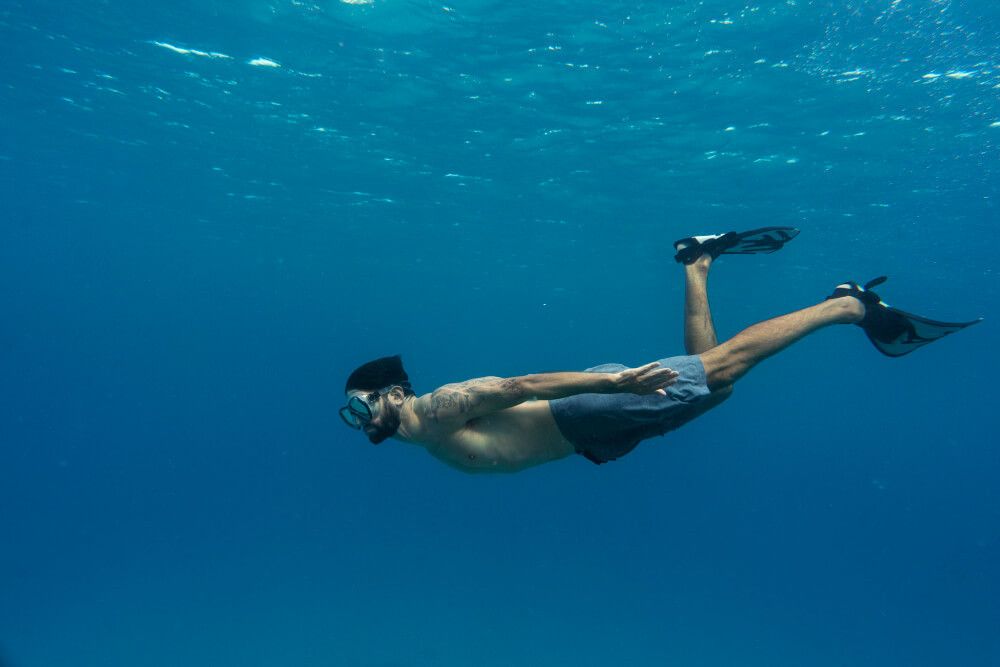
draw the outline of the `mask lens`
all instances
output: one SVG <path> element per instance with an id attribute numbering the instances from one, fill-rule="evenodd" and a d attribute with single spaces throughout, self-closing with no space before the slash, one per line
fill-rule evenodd
<path id="1" fill-rule="evenodd" d="M 352 428 L 357 429 L 362 428 L 361 424 L 356 415 L 348 407 L 340 408 L 339 414 L 345 423 Z"/>
<path id="2" fill-rule="evenodd" d="M 361 421 L 366 422 L 371 420 L 373 415 L 372 410 L 369 404 L 359 396 L 355 396 L 350 399 L 348 403 L 348 409 Z"/>
<path id="3" fill-rule="evenodd" d="M 347 425 L 355 429 L 362 429 L 372 418 L 372 411 L 368 403 L 358 396 L 350 398 L 347 407 L 343 408 L 338 412 Z"/>
<path id="4" fill-rule="evenodd" d="M 340 409 L 339 413 L 343 420 L 351 427 L 355 429 L 361 429 L 373 419 L 372 403 L 369 403 L 369 399 L 377 402 L 382 393 L 377 392 L 364 397 L 358 395 L 349 399 L 347 406 Z"/>

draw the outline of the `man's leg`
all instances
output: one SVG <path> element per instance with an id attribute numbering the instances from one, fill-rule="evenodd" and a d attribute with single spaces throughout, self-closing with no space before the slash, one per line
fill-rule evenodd
<path id="1" fill-rule="evenodd" d="M 705 254 L 693 263 L 684 266 L 686 277 L 684 323 L 684 341 L 687 355 L 696 355 L 704 353 L 718 345 L 715 329 L 710 309 L 707 291 L 707 277 L 712 260 L 709 254 Z"/>
<path id="2" fill-rule="evenodd" d="M 707 279 L 712 260 L 711 255 L 705 254 L 693 263 L 684 267 L 686 276 L 685 286 L 684 338 L 687 355 L 701 355 L 716 347 L 718 343 L 707 292 Z M 732 385 L 714 385 L 708 384 L 712 394 L 699 403 L 699 414 L 717 406 L 732 395 Z"/>
<path id="3" fill-rule="evenodd" d="M 759 362 L 789 346 L 809 334 L 829 325 L 860 322 L 865 314 L 865 307 L 857 298 L 846 296 L 822 302 L 814 306 L 750 326 L 729 340 L 699 355 L 705 367 L 708 387 L 712 392 L 730 386 Z"/>

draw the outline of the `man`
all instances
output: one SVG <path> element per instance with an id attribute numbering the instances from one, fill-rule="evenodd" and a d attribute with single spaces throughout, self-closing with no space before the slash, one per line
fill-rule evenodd
<path id="1" fill-rule="evenodd" d="M 718 344 L 707 296 L 707 279 L 711 263 L 722 254 L 774 253 L 799 232 L 792 228 L 773 227 L 748 232 L 689 238 L 676 242 L 677 261 L 684 264 L 686 279 L 684 334 L 687 355 L 663 359 L 635 368 L 610 363 L 580 372 L 544 373 L 511 378 L 485 377 L 447 385 L 419 398 L 412 390 L 399 356 L 379 359 L 359 367 L 348 379 L 345 391 L 349 404 L 339 412 L 347 425 L 363 431 L 374 445 L 391 438 L 424 447 L 431 455 L 464 472 L 513 472 L 578 453 L 599 464 L 625 455 L 642 440 L 674 430 L 729 398 L 735 383 L 757 364 L 816 330 L 834 324 L 858 323 L 881 352 L 896 357 L 971 324 L 935 322 L 890 307 L 868 289 L 885 281 L 881 277 L 862 287 L 852 282 L 839 285 L 825 301 L 805 309 L 753 325 L 722 344 Z"/>

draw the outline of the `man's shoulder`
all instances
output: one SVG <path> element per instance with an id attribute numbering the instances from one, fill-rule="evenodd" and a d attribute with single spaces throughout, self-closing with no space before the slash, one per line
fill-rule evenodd
<path id="1" fill-rule="evenodd" d="M 414 410 L 420 417 L 440 423 L 454 421 L 464 424 L 469 418 L 467 414 L 478 404 L 483 396 L 497 390 L 506 379 L 501 377 L 489 376 L 469 379 L 459 382 L 446 384 L 429 393 L 415 399 Z"/>
<path id="2" fill-rule="evenodd" d="M 498 382 L 502 382 L 505 378 L 494 376 L 483 376 L 446 384 L 439 387 L 430 393 L 423 396 L 420 398 L 431 397 L 442 394 L 466 390 L 482 385 L 494 384 Z"/>
<path id="3" fill-rule="evenodd" d="M 441 393 L 443 387 L 413 399 L 412 410 L 414 417 L 418 423 L 420 431 L 434 439 L 438 439 L 447 434 L 458 430 L 464 426 L 464 420 L 441 418 L 440 410 L 443 400 Z"/>

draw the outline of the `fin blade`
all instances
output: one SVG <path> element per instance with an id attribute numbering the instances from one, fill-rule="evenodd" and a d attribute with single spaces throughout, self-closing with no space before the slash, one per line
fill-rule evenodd
<path id="1" fill-rule="evenodd" d="M 943 322 L 919 316 L 891 307 L 885 307 L 889 312 L 905 321 L 901 322 L 900 332 L 890 338 L 882 337 L 877 339 L 870 331 L 866 329 L 869 339 L 885 356 L 896 357 L 903 356 L 923 346 L 980 322 L 981 319 L 960 323 Z"/>
<path id="2" fill-rule="evenodd" d="M 739 233 L 736 244 L 722 251 L 723 254 L 766 254 L 775 252 L 781 249 L 783 245 L 799 234 L 800 230 L 790 227 L 767 227 Z"/>

